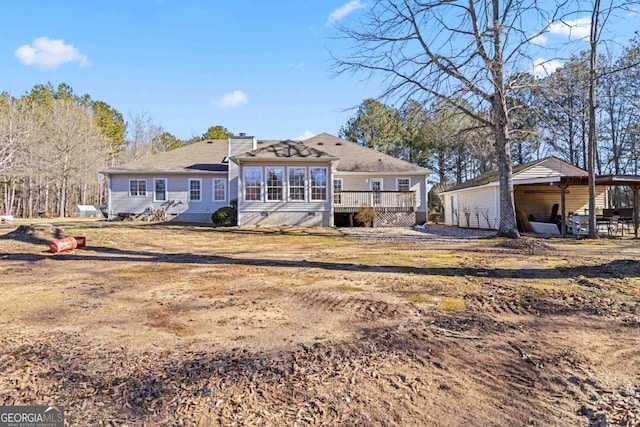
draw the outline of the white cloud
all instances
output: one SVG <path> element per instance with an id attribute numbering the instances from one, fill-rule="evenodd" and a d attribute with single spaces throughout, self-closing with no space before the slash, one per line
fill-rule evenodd
<path id="1" fill-rule="evenodd" d="M 539 78 L 543 78 L 548 76 L 554 72 L 559 68 L 563 66 L 562 62 L 558 60 L 546 60 L 542 58 L 537 58 L 534 62 L 532 69 L 532 73 Z"/>
<path id="2" fill-rule="evenodd" d="M 360 2 L 360 0 L 352 0 L 335 10 L 329 15 L 327 23 L 329 25 L 341 20 L 354 11 L 365 7 L 366 5 Z"/>
<path id="3" fill-rule="evenodd" d="M 90 65 L 86 55 L 81 54 L 77 48 L 69 44 L 65 44 L 63 40 L 55 40 L 44 37 L 40 37 L 33 40 L 32 45 L 22 45 L 14 52 L 15 56 L 24 64 L 29 66 L 34 65 L 44 68 L 55 68 L 62 64 L 69 62 L 78 62 L 80 66 L 85 66 Z"/>
<path id="4" fill-rule="evenodd" d="M 232 92 L 224 95 L 217 103 L 220 106 L 226 108 L 230 108 L 238 106 L 247 102 L 248 98 L 244 92 L 240 90 L 236 90 Z"/>
<path id="5" fill-rule="evenodd" d="M 301 141 L 311 138 L 311 137 L 315 136 L 315 133 L 309 130 L 305 130 L 302 135 L 299 136 L 295 138 L 293 138 L 294 140 Z"/>
<path id="6" fill-rule="evenodd" d="M 548 42 L 548 38 L 547 36 L 543 34 L 540 34 L 531 39 L 531 43 L 542 46 L 545 46 Z"/>
<path id="7" fill-rule="evenodd" d="M 583 17 L 575 20 L 567 20 L 555 23 L 551 23 L 549 26 L 549 33 L 565 36 L 572 38 L 584 39 L 590 36 L 591 17 Z"/>

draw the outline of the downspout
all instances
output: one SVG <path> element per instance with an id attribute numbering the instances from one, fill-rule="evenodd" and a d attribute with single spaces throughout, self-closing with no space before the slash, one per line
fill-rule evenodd
<path id="1" fill-rule="evenodd" d="M 243 184 L 241 179 L 242 173 L 242 169 L 241 162 L 239 159 L 237 160 L 238 174 L 236 180 L 236 196 L 237 204 L 236 202 L 237 208 L 237 226 L 241 226 L 243 224 L 242 219 L 242 196 L 241 198 L 242 191 L 241 189 Z M 230 185 L 230 168 L 228 171 L 228 185 Z"/>
<path id="2" fill-rule="evenodd" d="M 108 185 L 107 190 L 107 219 L 112 219 L 113 215 L 111 207 L 112 207 L 112 176 L 109 174 L 107 174 Z"/>

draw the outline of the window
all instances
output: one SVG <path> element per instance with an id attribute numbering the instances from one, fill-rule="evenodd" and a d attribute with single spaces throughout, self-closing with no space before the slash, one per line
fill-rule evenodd
<path id="1" fill-rule="evenodd" d="M 201 201 L 201 195 L 202 183 L 201 179 L 189 179 L 189 201 Z"/>
<path id="2" fill-rule="evenodd" d="M 167 201 L 167 179 L 154 179 L 154 202 L 161 202 Z"/>
<path id="3" fill-rule="evenodd" d="M 213 178 L 213 201 L 226 201 L 226 178 Z"/>
<path id="4" fill-rule="evenodd" d="M 261 201 L 261 192 L 262 172 L 261 168 L 253 167 L 244 168 L 244 190 L 245 200 L 250 201 Z"/>
<path id="5" fill-rule="evenodd" d="M 410 179 L 408 178 L 397 178 L 396 181 L 397 190 L 400 191 L 409 191 L 410 189 Z"/>
<path id="6" fill-rule="evenodd" d="M 289 200 L 294 201 L 306 201 L 305 192 L 306 170 L 304 167 L 289 167 L 288 170 L 288 178 Z"/>
<path id="7" fill-rule="evenodd" d="M 309 168 L 310 182 L 311 200 L 316 201 L 322 201 L 326 200 L 327 196 L 327 172 L 326 168 Z"/>
<path id="8" fill-rule="evenodd" d="M 284 169 L 277 167 L 267 167 L 265 169 L 267 181 L 266 192 L 266 200 L 271 201 L 277 201 L 284 200 Z"/>
<path id="9" fill-rule="evenodd" d="M 129 196 L 146 196 L 146 180 L 142 180 L 132 179 L 133 180 L 129 180 Z"/>
<path id="10" fill-rule="evenodd" d="M 343 185 L 343 180 L 341 179 L 333 179 L 333 194 L 334 204 L 338 205 L 341 204 L 341 200 L 342 196 L 340 193 L 341 193 Z"/>

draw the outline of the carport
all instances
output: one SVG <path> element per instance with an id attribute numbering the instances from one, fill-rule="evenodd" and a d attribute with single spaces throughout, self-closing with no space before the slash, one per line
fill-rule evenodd
<path id="1" fill-rule="evenodd" d="M 639 202 L 640 180 L 640 175 L 600 175 L 595 177 L 595 186 L 624 186 L 628 187 L 632 190 L 633 198 L 633 218 L 634 236 L 638 238 L 639 212 Z M 567 225 L 566 222 L 567 215 L 566 208 L 566 192 L 569 187 L 578 185 L 583 186 L 588 185 L 588 177 L 563 177 L 555 185 L 560 188 L 560 210 L 562 235 L 566 236 Z"/>

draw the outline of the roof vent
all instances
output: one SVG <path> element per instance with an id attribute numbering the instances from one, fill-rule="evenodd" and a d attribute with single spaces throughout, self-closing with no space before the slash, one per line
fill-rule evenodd
<path id="1" fill-rule="evenodd" d="M 207 143 L 209 144 L 213 144 L 213 141 L 212 140 L 208 140 Z"/>
<path id="2" fill-rule="evenodd" d="M 341 142 L 337 142 L 337 143 L 335 144 L 339 146 L 343 144 Z"/>
<path id="3" fill-rule="evenodd" d="M 242 132 L 238 134 L 240 135 L 239 136 L 243 137 L 246 136 L 246 133 Z"/>
<path id="4" fill-rule="evenodd" d="M 318 142 L 317 145 L 323 145 L 323 142 Z"/>
<path id="5" fill-rule="evenodd" d="M 377 160 L 380 162 L 384 161 L 380 158 Z"/>

